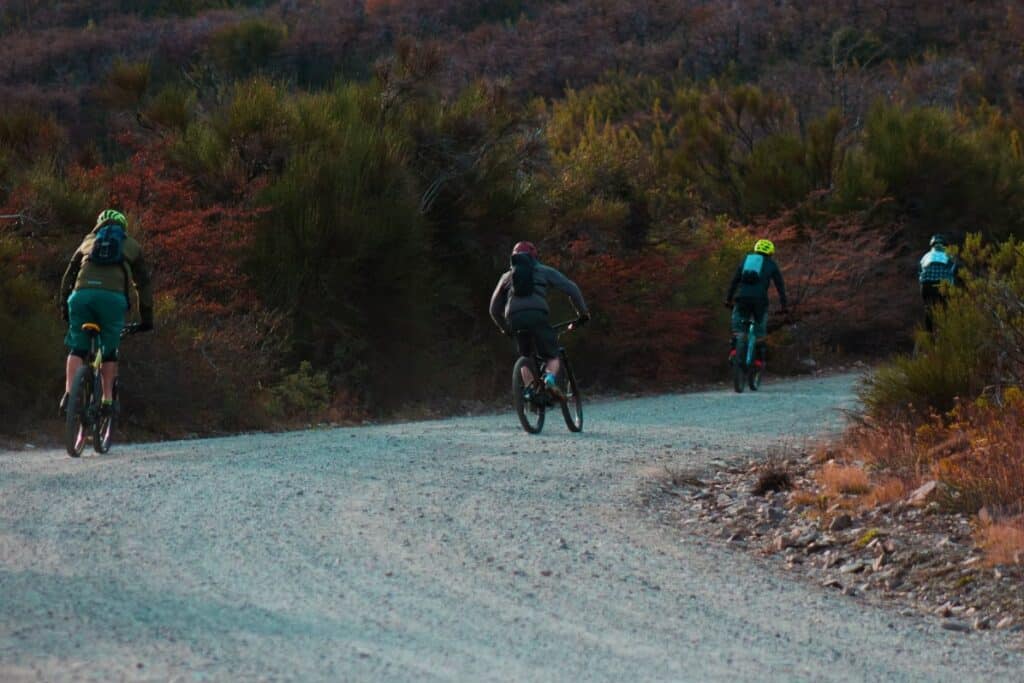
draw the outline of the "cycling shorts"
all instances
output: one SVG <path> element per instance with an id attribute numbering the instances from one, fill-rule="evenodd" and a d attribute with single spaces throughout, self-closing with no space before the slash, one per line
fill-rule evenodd
<path id="1" fill-rule="evenodd" d="M 124 327 L 127 308 L 127 299 L 123 293 L 104 289 L 79 289 L 74 291 L 68 299 L 69 317 L 69 327 L 64 344 L 73 350 L 86 351 L 90 348 L 89 335 L 81 330 L 82 325 L 89 322 L 95 323 L 101 326 L 100 340 L 106 358 L 114 358 L 120 343 L 120 334 Z"/>
<path id="2" fill-rule="evenodd" d="M 745 334 L 747 330 L 749 315 L 753 313 L 755 320 L 755 334 L 758 339 L 767 336 L 767 312 L 768 306 L 766 302 L 737 299 L 732 310 L 731 322 L 732 332 L 738 334 Z"/>
<path id="3" fill-rule="evenodd" d="M 543 359 L 549 359 L 559 357 L 559 347 L 557 334 L 550 324 L 549 315 L 546 311 L 538 310 L 526 310 L 513 313 L 509 316 L 509 324 L 515 336 L 520 356 L 528 357 L 535 354 Z"/>

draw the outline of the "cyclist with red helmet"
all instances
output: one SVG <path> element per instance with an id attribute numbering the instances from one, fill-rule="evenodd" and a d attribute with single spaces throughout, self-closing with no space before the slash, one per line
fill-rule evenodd
<path id="1" fill-rule="evenodd" d="M 556 269 L 539 263 L 538 250 L 532 242 L 521 241 L 514 246 L 510 260 L 510 269 L 501 276 L 490 300 L 490 315 L 505 335 L 515 336 L 520 355 L 529 356 L 534 353 L 546 361 L 544 381 L 547 389 L 558 399 L 564 398 L 557 384 L 557 375 L 560 369 L 558 340 L 549 320 L 549 307 L 545 297 L 552 286 L 568 295 L 579 318 L 584 322 L 591 318 L 579 287 Z M 524 382 L 528 387 L 534 379 L 528 367 L 523 367 Z"/>
<path id="2" fill-rule="evenodd" d="M 766 239 L 758 239 L 754 245 L 753 252 L 747 255 L 738 268 L 730 285 L 725 302 L 726 307 L 732 308 L 731 324 L 732 330 L 730 361 L 734 359 L 736 353 L 737 335 L 745 333 L 745 321 L 752 312 L 755 318 L 756 352 L 755 368 L 762 369 L 766 360 L 766 346 L 764 340 L 767 334 L 767 315 L 769 303 L 769 287 L 773 282 L 779 296 L 781 309 L 785 314 L 787 306 L 787 298 L 781 273 L 773 258 L 775 247 L 773 243 Z"/>

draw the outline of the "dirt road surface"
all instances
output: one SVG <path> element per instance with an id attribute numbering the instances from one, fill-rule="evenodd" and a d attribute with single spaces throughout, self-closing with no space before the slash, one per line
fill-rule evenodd
<path id="1" fill-rule="evenodd" d="M 737 395 L 725 390 L 587 405 L 585 433 L 572 436 L 554 414 L 540 438 L 524 435 L 512 414 L 406 424 L 117 447 L 107 456 L 73 460 L 56 451 L 0 452 L 0 680 L 524 680 L 563 681 L 1021 680 L 1024 658 L 1006 635 L 949 633 L 928 619 L 905 617 L 784 578 L 755 560 L 659 525 L 637 502 L 646 472 L 660 464 L 691 466 L 759 454 L 780 441 L 796 445 L 839 424 L 839 409 L 852 405 L 853 376 L 767 383 L 762 392 Z"/>

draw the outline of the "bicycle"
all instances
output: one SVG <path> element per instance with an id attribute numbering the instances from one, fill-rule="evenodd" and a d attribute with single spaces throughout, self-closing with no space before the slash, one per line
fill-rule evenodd
<path id="1" fill-rule="evenodd" d="M 524 430 L 532 434 L 539 434 L 543 427 L 547 408 L 560 404 L 565 423 L 571 432 L 581 432 L 583 427 L 582 397 L 579 391 L 576 379 L 564 347 L 559 346 L 559 358 L 562 368 L 558 385 L 566 399 L 562 402 L 552 396 L 542 379 L 546 362 L 535 354 L 529 357 L 523 356 L 516 361 L 513 371 L 513 401 L 518 418 Z M 582 321 L 579 319 L 560 323 L 553 326 L 560 336 L 575 329 L 581 325 Z M 534 378 L 530 385 L 526 386 L 522 373 L 523 366 L 528 366 Z"/>
<path id="2" fill-rule="evenodd" d="M 756 326 L 754 311 L 750 310 L 746 313 L 747 325 L 747 331 L 745 335 L 738 333 L 736 343 L 736 354 L 732 361 L 734 391 L 742 393 L 746 385 L 753 391 L 758 391 L 761 383 L 762 367 L 755 362 L 756 338 L 755 330 Z"/>
<path id="3" fill-rule="evenodd" d="M 90 322 L 82 325 L 82 329 L 90 338 L 90 349 L 86 361 L 76 372 L 70 388 L 65 419 L 65 446 L 70 457 L 80 457 L 91 435 L 94 450 L 101 454 L 108 452 L 110 447 L 119 406 L 119 381 L 115 378 L 112 392 L 114 403 L 110 411 L 105 414 L 102 409 L 103 381 L 101 372 L 103 353 L 100 337 L 101 326 Z M 122 331 L 121 336 L 126 337 L 139 332 L 139 323 L 130 323 Z"/>

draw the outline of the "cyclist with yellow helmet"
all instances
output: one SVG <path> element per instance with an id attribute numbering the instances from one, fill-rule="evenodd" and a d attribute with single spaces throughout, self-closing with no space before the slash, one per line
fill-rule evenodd
<path id="1" fill-rule="evenodd" d="M 745 325 L 749 315 L 753 312 L 755 319 L 755 333 L 757 338 L 755 368 L 762 369 L 766 360 L 766 346 L 764 340 L 767 333 L 767 315 L 769 303 L 769 285 L 774 282 L 780 301 L 781 308 L 785 313 L 787 306 L 787 298 L 781 273 L 773 258 L 775 250 L 774 244 L 766 239 L 758 239 L 754 245 L 753 252 L 745 256 L 733 277 L 725 302 L 726 306 L 732 308 L 731 326 L 732 330 L 730 360 L 732 361 L 736 353 L 737 335 L 745 332 Z"/>
<path id="2" fill-rule="evenodd" d="M 139 243 L 127 234 L 127 218 L 119 210 L 107 209 L 99 214 L 95 227 L 84 239 L 72 257 L 62 280 L 60 298 L 62 319 L 70 326 L 64 341 L 71 351 L 67 359 L 65 393 L 60 403 L 61 412 L 65 411 L 72 380 L 89 352 L 90 340 L 81 325 L 90 322 L 98 324 L 104 356 L 101 370 L 103 381 L 102 411 L 112 410 L 114 380 L 117 375 L 117 354 L 126 314 L 130 306 L 129 284 L 133 283 L 138 293 L 141 324 L 138 331 L 150 330 L 153 326 L 153 302 L 149 271 Z"/>

